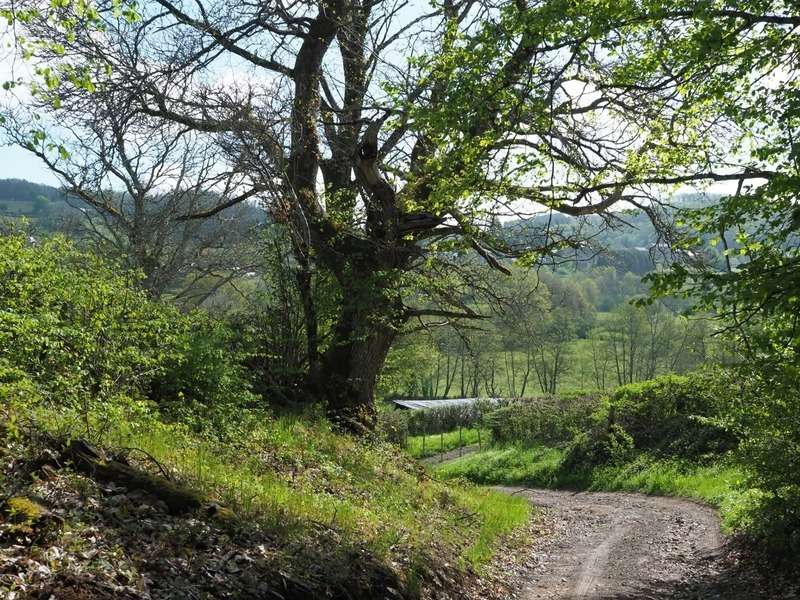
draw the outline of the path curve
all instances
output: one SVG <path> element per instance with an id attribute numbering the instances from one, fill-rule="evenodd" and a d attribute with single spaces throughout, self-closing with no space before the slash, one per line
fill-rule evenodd
<path id="1" fill-rule="evenodd" d="M 620 492 L 587 492 L 494 486 L 497 491 L 526 497 L 540 512 L 531 529 L 531 545 L 497 558 L 495 567 L 502 585 L 496 588 L 489 579 L 460 599 L 545 600 L 800 600 L 800 584 L 796 573 L 765 570 L 748 549 L 727 546 L 720 529 L 718 511 L 711 506 L 689 499 Z M 427 464 L 439 464 L 459 459 L 460 455 L 479 451 L 476 445 L 433 456 L 421 461 Z M 503 587 L 508 593 L 498 594 Z"/>
<path id="2" fill-rule="evenodd" d="M 714 567 L 723 543 L 717 513 L 713 508 L 685 499 L 625 493 L 580 492 L 501 487 L 500 491 L 525 497 L 542 510 L 548 531 L 534 540 L 530 559 L 534 566 L 517 596 L 523 600 L 611 600 L 679 598 L 723 598 L 714 592 L 699 596 L 696 583 L 712 579 Z"/>

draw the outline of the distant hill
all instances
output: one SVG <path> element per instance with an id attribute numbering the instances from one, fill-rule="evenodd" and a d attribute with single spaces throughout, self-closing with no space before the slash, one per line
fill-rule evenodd
<path id="1" fill-rule="evenodd" d="M 35 217 L 49 211 L 53 205 L 60 205 L 64 203 L 64 192 L 55 187 L 19 179 L 0 179 L 0 216 L 22 216 Z"/>
<path id="2" fill-rule="evenodd" d="M 619 212 L 620 220 L 615 227 L 606 228 L 602 217 L 590 216 L 585 220 L 557 213 L 510 221 L 502 224 L 502 236 L 511 244 L 524 247 L 543 238 L 545 229 L 566 235 L 580 227 L 583 235 L 592 238 L 592 246 L 576 252 L 583 268 L 611 266 L 621 273 L 630 272 L 641 275 L 654 270 L 653 250 L 658 242 L 658 237 L 649 217 L 640 211 Z M 74 233 L 74 220 L 83 218 L 78 211 L 66 202 L 66 194 L 59 188 L 18 179 L 0 179 L 0 219 L 25 217 L 42 231 Z M 683 194 L 673 198 L 671 204 L 677 208 L 702 206 L 718 200 L 720 196 L 701 194 Z M 241 207 L 236 224 L 244 229 L 264 219 L 263 209 L 254 204 Z M 212 220 L 205 226 L 212 227 L 219 224 Z M 73 205 L 81 205 L 80 200 L 74 198 Z"/>
<path id="3" fill-rule="evenodd" d="M 666 250 L 648 216 L 640 210 L 627 210 L 616 213 L 619 221 L 611 226 L 601 216 L 591 215 L 584 218 L 578 218 L 562 214 L 544 214 L 526 219 L 512 220 L 503 224 L 503 235 L 508 242 L 518 247 L 529 245 L 531 240 L 544 242 L 544 234 L 568 236 L 572 232 L 581 231 L 581 237 L 591 239 L 591 243 L 582 250 L 567 252 L 570 257 L 577 258 L 583 267 L 613 267 L 620 273 L 631 272 L 641 276 L 655 269 L 654 256 L 663 256 L 658 250 Z M 721 196 L 716 194 L 681 194 L 672 198 L 664 216 L 670 221 L 678 209 L 703 207 L 718 201 Z"/>
<path id="4" fill-rule="evenodd" d="M 24 218 L 35 231 L 41 233 L 63 233 L 69 236 L 81 237 L 84 232 L 86 217 L 96 213 L 95 209 L 76 196 L 70 195 L 68 203 L 68 196 L 63 189 L 19 179 L 0 179 L 0 221 L 7 219 L 15 220 Z M 214 217 L 205 220 L 202 226 L 205 230 L 216 227 L 224 227 L 229 230 L 238 228 L 241 233 L 258 224 L 263 223 L 266 217 L 264 209 L 255 203 L 248 202 L 227 210 Z M 148 206 L 154 211 L 159 210 L 159 197 L 152 197 Z M 210 191 L 207 195 L 208 206 L 214 205 L 218 197 Z M 234 222 L 230 222 L 233 215 L 237 216 Z"/>

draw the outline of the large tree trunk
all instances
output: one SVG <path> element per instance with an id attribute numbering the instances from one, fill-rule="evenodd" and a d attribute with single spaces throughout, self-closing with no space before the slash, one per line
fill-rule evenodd
<path id="1" fill-rule="evenodd" d="M 306 351 L 308 363 L 309 376 L 312 381 L 316 381 L 318 377 L 319 365 L 319 346 L 318 319 L 313 294 L 313 288 L 312 275 L 306 262 L 302 262 L 300 267 L 295 273 L 296 284 L 302 303 L 306 342 Z"/>
<path id="2" fill-rule="evenodd" d="M 330 346 L 321 364 L 317 380 L 317 391 L 326 400 L 328 416 L 336 425 L 346 430 L 359 433 L 374 428 L 376 417 L 374 395 L 377 379 L 395 335 L 392 329 L 384 327 L 377 327 L 370 331 L 351 336 L 349 340 L 345 338 L 339 338 Z"/>
<path id="3" fill-rule="evenodd" d="M 321 362 L 314 384 L 317 395 L 326 401 L 328 417 L 340 428 L 358 433 L 373 429 L 376 419 L 374 396 L 377 379 L 400 324 L 399 317 L 391 303 L 382 299 L 380 291 L 370 292 L 367 285 L 359 289 L 345 289 L 338 319 L 331 342 Z"/>

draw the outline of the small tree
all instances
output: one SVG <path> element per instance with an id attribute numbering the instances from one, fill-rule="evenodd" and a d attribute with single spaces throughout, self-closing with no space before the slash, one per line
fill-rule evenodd
<path id="1" fill-rule="evenodd" d="M 244 199 L 237 193 L 242 177 L 219 162 L 216 150 L 199 134 L 177 124 L 158 123 L 142 115 L 119 94 L 93 94 L 69 93 L 61 97 L 56 107 L 49 100 L 32 100 L 26 108 L 13 110 L 2 125 L 8 139 L 21 145 L 43 161 L 60 178 L 67 200 L 81 215 L 75 233 L 88 239 L 103 255 L 119 257 L 128 268 L 144 273 L 141 285 L 154 299 L 169 293 L 182 304 L 198 305 L 229 281 L 254 268 L 255 256 L 248 246 L 252 246 L 264 216 L 256 207 L 241 203 Z M 29 131 L 37 129 L 45 116 L 59 127 L 40 143 L 31 142 Z M 46 199 L 36 199 L 33 210 L 38 215 L 47 205 Z"/>
<path id="2" fill-rule="evenodd" d="M 48 210 L 50 203 L 49 199 L 39 194 L 33 201 L 32 206 L 32 211 L 34 215 L 41 216 Z"/>

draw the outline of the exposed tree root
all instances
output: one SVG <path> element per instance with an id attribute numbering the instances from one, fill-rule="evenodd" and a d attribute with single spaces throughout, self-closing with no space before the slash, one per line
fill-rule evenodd
<path id="1" fill-rule="evenodd" d="M 71 461 L 76 469 L 100 480 L 109 481 L 133 489 L 139 489 L 151 494 L 165 503 L 171 514 L 180 514 L 199 509 L 203 502 L 202 496 L 198 493 L 180 486 L 173 482 L 161 477 L 156 477 L 115 460 L 107 460 L 95 447 L 83 440 L 73 440 L 67 445 L 62 454 L 63 459 Z"/>

